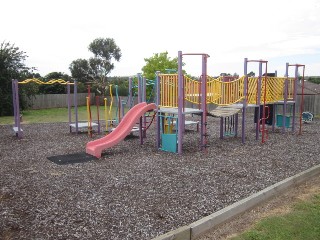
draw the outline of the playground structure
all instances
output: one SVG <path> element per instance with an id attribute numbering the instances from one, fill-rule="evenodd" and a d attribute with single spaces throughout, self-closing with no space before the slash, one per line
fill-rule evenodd
<path id="1" fill-rule="evenodd" d="M 260 135 L 264 143 L 268 137 L 268 129 L 266 125 L 272 125 L 272 132 L 276 126 L 281 128 L 284 133 L 290 127 L 294 133 L 295 127 L 295 107 L 297 95 L 298 71 L 299 67 L 303 67 L 302 88 L 302 99 L 300 107 L 300 125 L 299 134 L 301 134 L 302 122 L 308 116 L 303 111 L 303 89 L 305 65 L 287 63 L 285 77 L 269 76 L 267 68 L 268 61 L 262 60 L 252 60 L 244 59 L 244 76 L 238 78 L 230 77 L 211 77 L 207 75 L 207 60 L 210 56 L 205 53 L 183 53 L 178 51 L 178 73 L 170 73 L 164 74 L 157 72 L 155 81 L 149 82 L 138 73 L 137 78 L 137 85 L 133 86 L 132 78 L 129 78 L 129 95 L 126 103 L 118 97 L 116 85 L 117 107 L 118 119 L 112 119 L 111 110 L 113 104 L 112 85 L 109 86 L 111 100 L 108 112 L 106 97 L 104 101 L 105 109 L 106 131 L 111 133 L 109 138 L 104 137 L 98 143 L 94 141 L 87 145 L 87 152 L 96 156 L 100 156 L 103 149 L 113 146 L 124 138 L 123 132 L 128 134 L 128 125 L 131 131 L 139 131 L 141 145 L 148 129 L 146 117 L 152 110 L 156 110 L 152 118 L 156 117 L 156 144 L 158 149 L 171 152 L 182 153 L 183 137 L 186 124 L 196 124 L 200 134 L 200 149 L 206 151 L 208 144 L 207 121 L 208 116 L 220 117 L 220 138 L 227 136 L 238 136 L 239 114 L 242 113 L 242 122 L 241 133 L 242 143 L 245 143 L 246 119 L 247 108 L 255 108 L 255 114 L 254 119 L 257 141 Z M 88 123 L 79 123 L 77 111 L 77 82 L 70 83 L 63 80 L 57 80 L 45 82 L 35 79 L 29 79 L 22 82 L 13 80 L 13 92 L 15 120 L 14 130 L 18 137 L 22 137 L 22 130 L 20 125 L 19 114 L 18 84 L 24 84 L 30 82 L 35 82 L 39 84 L 49 84 L 58 83 L 67 85 L 68 97 L 69 124 L 71 133 L 73 127 L 78 132 L 79 128 L 86 126 L 91 133 L 92 126 L 97 126 L 92 121 L 90 106 L 90 87 L 88 91 L 87 105 L 88 117 Z M 202 66 L 200 78 L 195 80 L 183 75 L 182 66 L 183 56 L 202 56 Z M 152 92 L 156 86 L 156 105 L 147 104 L 147 84 L 153 85 Z M 247 73 L 249 63 L 259 63 L 259 77 L 249 77 Z M 70 85 L 74 86 L 75 123 L 71 123 L 71 100 Z M 149 106 L 147 110 L 133 107 L 135 93 L 131 90 L 137 86 L 138 105 L 142 104 Z M 195 115 L 200 115 L 200 121 L 186 121 L 186 115 Z M 100 133 L 99 110 L 100 99 L 96 99 L 98 118 L 98 133 Z M 289 67 L 295 67 L 295 77 L 288 77 Z M 124 104 L 129 104 L 132 111 L 124 114 Z M 208 104 L 216 108 L 208 112 Z M 113 128 L 115 121 L 118 127 Z M 122 134 L 115 138 L 116 133 Z M 128 121 L 126 126 L 122 121 Z M 140 127 L 133 127 L 138 123 Z M 153 119 L 148 122 L 152 124 Z M 263 66 L 266 66 L 263 73 Z"/>
<path id="2" fill-rule="evenodd" d="M 88 131 L 88 135 L 92 137 L 92 127 L 98 127 L 98 133 L 100 133 L 101 124 L 100 123 L 99 109 L 100 101 L 99 96 L 96 96 L 95 100 L 95 104 L 97 108 L 97 123 L 92 121 L 91 104 L 91 97 L 90 86 L 88 86 L 88 96 L 86 97 L 87 117 L 87 122 L 79 122 L 78 117 L 78 110 L 77 87 L 77 81 L 72 82 L 66 81 L 62 79 L 50 80 L 46 82 L 40 80 L 35 78 L 27 79 L 23 81 L 19 82 L 16 80 L 12 80 L 13 97 L 14 119 L 14 125 L 13 129 L 19 139 L 23 137 L 23 131 L 21 127 L 20 113 L 19 94 L 19 84 L 24 84 L 35 83 L 41 85 L 46 85 L 59 84 L 67 86 L 67 96 L 68 114 L 68 118 L 70 134 L 74 128 L 77 134 L 82 128 L 86 128 Z M 74 113 L 74 123 L 72 123 L 72 105 L 71 86 L 75 87 L 74 88 L 73 103 Z"/>
<path id="3" fill-rule="evenodd" d="M 96 122 L 93 119 L 91 108 L 92 102 L 91 89 L 89 84 L 88 87 L 88 94 L 86 98 L 87 116 L 87 121 L 79 121 L 78 112 L 77 85 L 77 81 L 70 82 L 62 79 L 50 80 L 46 82 L 35 78 L 31 78 L 20 82 L 17 80 L 12 80 L 13 103 L 14 113 L 14 123 L 13 130 L 18 138 L 23 138 L 23 130 L 21 127 L 20 111 L 19 92 L 19 85 L 23 85 L 31 83 L 42 85 L 46 85 L 59 84 L 67 86 L 67 95 L 68 115 L 69 129 L 70 133 L 74 132 L 79 133 L 80 129 L 86 129 L 90 137 L 92 137 L 93 128 L 97 128 L 97 133 L 100 134 L 101 130 L 101 121 L 99 112 L 100 102 L 100 96 L 95 96 L 94 104 L 97 110 Z M 111 132 L 114 127 L 121 121 L 121 119 L 125 114 L 125 101 L 120 99 L 118 95 L 118 85 L 109 85 L 110 97 L 109 107 L 107 104 L 107 98 L 103 98 L 104 104 L 104 109 L 106 124 L 106 132 Z M 139 102 L 146 99 L 146 94 L 141 93 L 146 90 L 147 85 L 145 78 L 142 78 L 140 73 L 139 80 L 138 93 L 137 97 Z M 116 107 L 116 115 L 112 117 L 114 104 Z M 74 93 L 72 102 L 71 86 L 73 86 Z M 74 112 L 74 122 L 72 122 L 72 107 Z M 115 90 L 115 97 L 113 96 L 112 91 Z M 133 84 L 130 80 L 129 84 Z M 128 95 L 131 96 L 132 92 Z M 118 102 L 115 105 L 114 102 Z"/>
<path id="4" fill-rule="evenodd" d="M 302 86 L 302 99 L 300 107 L 300 125 L 299 134 L 301 134 L 303 105 L 303 87 L 305 65 L 287 63 L 285 77 L 268 77 L 267 66 L 268 61 L 262 60 L 252 60 L 244 59 L 244 76 L 236 79 L 225 81 L 223 77 L 214 78 L 207 75 L 207 59 L 210 55 L 203 53 L 183 53 L 179 50 L 178 55 L 178 74 L 165 74 L 157 73 L 157 142 L 157 148 L 164 150 L 182 153 L 183 138 L 185 123 L 185 116 L 188 114 L 197 114 L 201 116 L 200 127 L 200 147 L 203 151 L 208 147 L 207 142 L 208 135 L 206 128 L 208 115 L 212 115 L 220 118 L 220 137 L 227 135 L 232 135 L 237 136 L 238 126 L 238 113 L 242 112 L 242 142 L 245 143 L 246 117 L 246 109 L 253 106 L 257 112 L 255 115 L 256 135 L 258 141 L 261 132 L 263 142 L 268 138 L 268 130 L 266 127 L 267 120 L 271 118 L 272 130 L 274 130 L 275 126 L 282 127 L 283 132 L 290 126 L 293 132 L 295 129 L 295 107 L 297 95 L 298 71 L 298 67 L 303 67 Z M 201 56 L 202 60 L 202 72 L 199 80 L 194 80 L 182 74 L 182 57 L 193 55 Z M 248 77 L 247 71 L 248 67 L 248 63 L 259 63 L 259 73 L 258 77 Z M 174 135 L 170 131 L 166 131 L 166 123 L 170 125 L 173 119 L 178 126 Z M 289 78 L 288 73 L 289 67 L 295 67 L 295 77 Z M 207 112 L 207 104 L 212 104 L 218 107 L 214 110 Z M 189 108 L 185 107 L 187 102 L 195 104 L 199 108 Z M 279 105 L 282 109 L 282 114 L 276 114 Z M 168 149 L 167 146 L 177 145 L 177 147 Z M 292 116 L 287 116 L 289 109 Z M 265 72 L 261 72 L 264 64 Z M 270 110 L 272 108 L 272 116 Z"/>

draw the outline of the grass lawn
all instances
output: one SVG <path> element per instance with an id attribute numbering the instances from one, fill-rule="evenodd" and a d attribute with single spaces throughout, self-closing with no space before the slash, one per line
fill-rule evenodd
<path id="1" fill-rule="evenodd" d="M 232 240 L 269 240 L 273 239 L 282 240 L 313 240 L 320 239 L 320 194 L 316 194 L 318 195 L 313 195 L 311 199 L 304 201 L 298 203 L 293 206 L 292 211 L 286 214 L 278 216 L 269 217 L 259 222 L 251 229 L 247 231 L 236 237 L 232 238 Z"/>
<path id="2" fill-rule="evenodd" d="M 68 108 L 53 108 L 51 109 L 28 110 L 26 110 L 21 112 L 22 116 L 22 123 L 34 123 L 57 122 L 68 122 Z M 79 106 L 78 109 L 78 121 L 88 121 L 88 114 L 86 106 Z M 14 124 L 14 116 L 7 116 L 5 117 L 0 117 L 0 124 Z M 97 110 L 95 106 L 91 106 L 91 111 L 92 119 L 97 121 Z M 99 107 L 100 120 L 105 120 L 105 114 L 104 107 Z M 116 107 L 112 107 L 112 118 L 115 118 Z M 72 108 L 72 122 L 76 121 L 75 120 L 74 108 Z M 107 112 L 110 110 L 107 108 Z M 129 109 L 125 109 L 125 113 L 126 111 Z"/>

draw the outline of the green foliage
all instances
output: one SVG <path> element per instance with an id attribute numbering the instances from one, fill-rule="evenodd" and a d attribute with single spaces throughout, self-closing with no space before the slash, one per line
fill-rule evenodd
<path id="1" fill-rule="evenodd" d="M 143 74 L 146 78 L 150 80 L 155 79 L 156 70 L 157 71 L 161 71 L 159 72 L 166 73 L 166 69 L 178 69 L 178 57 L 172 59 L 168 56 L 168 52 L 166 51 L 167 52 L 157 53 L 152 56 L 153 57 L 147 58 L 143 58 L 146 63 L 146 65 L 142 68 Z"/>
<path id="2" fill-rule="evenodd" d="M 255 73 L 252 71 L 247 74 L 249 78 L 250 77 L 255 77 Z"/>
<path id="3" fill-rule="evenodd" d="M 39 94 L 65 94 L 67 93 L 67 89 L 66 85 L 58 84 L 60 83 L 54 83 L 56 84 L 44 85 L 40 85 L 39 88 Z M 62 79 L 66 81 L 71 81 L 71 77 L 69 75 L 59 72 L 52 72 L 48 74 L 43 78 L 44 83 L 50 80 L 58 79 Z"/>
<path id="4" fill-rule="evenodd" d="M 112 93 L 115 97 L 116 93 L 116 90 L 115 85 L 119 86 L 118 87 L 118 95 L 121 96 L 127 96 L 129 89 L 128 91 L 129 84 L 128 77 L 119 77 L 113 76 L 115 77 L 109 77 L 108 80 L 109 85 L 107 86 L 106 87 L 106 88 L 103 95 L 110 96 L 110 90 L 109 86 L 112 85 Z"/>
<path id="5" fill-rule="evenodd" d="M 12 90 L 12 79 L 16 79 L 19 80 L 28 75 L 30 68 L 26 67 L 24 62 L 27 57 L 26 53 L 22 51 L 17 47 L 9 42 L 2 42 L 0 45 L 0 105 L 0 116 L 13 115 Z"/>
<path id="6" fill-rule="evenodd" d="M 97 38 L 90 43 L 88 48 L 90 52 L 91 52 L 95 55 L 88 59 L 79 59 L 75 60 L 70 64 L 69 68 L 71 72 L 73 78 L 77 79 L 80 82 L 93 82 L 93 89 L 96 89 L 99 94 L 103 94 L 103 93 L 108 85 L 107 76 L 114 68 L 113 60 L 120 61 L 121 57 L 121 50 L 115 43 L 114 39 L 110 38 Z"/>
<path id="7" fill-rule="evenodd" d="M 69 67 L 72 77 L 78 81 L 78 82 L 85 83 L 88 81 L 90 73 L 90 69 L 88 61 L 85 59 L 79 59 L 72 61 L 72 62 Z"/>
<path id="8" fill-rule="evenodd" d="M 313 83 L 320 84 L 320 76 L 317 76 L 313 77 L 308 77 L 307 80 Z"/>
<path id="9" fill-rule="evenodd" d="M 265 219 L 260 222 L 252 229 L 244 233 L 239 236 L 231 239 L 238 240 L 263 240 L 280 239 L 278 240 L 297 239 L 295 240 L 301 239 L 308 240 L 319 239 L 320 233 L 320 195 L 315 195 L 310 201 L 302 202 L 295 205 L 293 211 L 285 215 L 272 217 Z"/>

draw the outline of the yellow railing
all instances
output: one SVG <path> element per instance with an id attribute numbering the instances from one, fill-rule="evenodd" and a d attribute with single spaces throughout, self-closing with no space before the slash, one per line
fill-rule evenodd
<path id="1" fill-rule="evenodd" d="M 213 103 L 221 106 L 233 104 L 238 102 L 242 100 L 243 98 L 243 88 L 244 78 L 240 78 L 232 81 L 228 81 L 224 82 L 222 77 L 216 78 L 208 77 L 207 82 L 207 103 Z"/>
<path id="2" fill-rule="evenodd" d="M 225 106 L 238 103 L 245 99 L 244 92 L 244 87 L 245 77 L 243 76 L 237 79 L 230 81 L 223 81 L 223 77 L 214 78 L 207 75 L 207 103 L 211 103 L 222 106 Z M 282 77 L 262 77 L 261 82 L 261 88 L 260 103 L 258 103 L 258 77 L 248 77 L 247 90 L 247 104 L 260 104 L 264 102 L 265 88 L 266 90 L 266 103 L 276 102 L 284 99 L 285 82 L 286 78 Z M 178 74 L 160 74 L 160 107 L 178 107 Z M 201 85 L 200 81 L 192 79 L 184 75 L 184 100 L 196 104 L 200 104 L 201 100 Z M 294 87 L 294 78 L 288 78 L 288 100 L 293 99 Z"/>
<path id="3" fill-rule="evenodd" d="M 160 80 L 160 106 L 163 107 L 178 107 L 178 75 L 176 74 L 161 74 L 160 76 L 159 74 Z"/>
<path id="4" fill-rule="evenodd" d="M 23 84 L 32 83 L 32 82 L 37 84 L 44 85 L 49 85 L 57 83 L 60 84 L 65 85 L 70 84 L 68 85 L 72 85 L 75 83 L 71 83 L 66 81 L 62 79 L 50 80 L 46 82 L 43 81 L 39 79 L 33 78 L 31 79 L 27 79 L 21 82 L 19 82 L 19 84 Z"/>
<path id="5" fill-rule="evenodd" d="M 201 90 L 201 86 L 200 81 L 196 80 L 194 80 L 186 76 L 184 76 L 184 82 L 185 96 L 185 100 L 195 104 L 199 104 L 201 100 L 200 101 L 201 94 L 200 96 Z"/>

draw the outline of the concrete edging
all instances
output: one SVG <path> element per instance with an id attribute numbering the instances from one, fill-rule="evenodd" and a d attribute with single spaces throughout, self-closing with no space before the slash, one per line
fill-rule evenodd
<path id="1" fill-rule="evenodd" d="M 305 181 L 320 173 L 320 164 L 307 170 L 286 179 L 268 187 L 250 196 L 214 213 L 186 226 L 184 226 L 157 237 L 152 240 L 193 240 L 195 239 L 204 233 L 220 224 L 221 224 L 252 208 L 261 203 L 282 192 L 292 186 L 296 185 Z"/>

